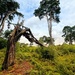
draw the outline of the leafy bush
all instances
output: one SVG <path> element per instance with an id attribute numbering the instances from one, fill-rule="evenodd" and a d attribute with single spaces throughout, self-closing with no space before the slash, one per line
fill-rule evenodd
<path id="1" fill-rule="evenodd" d="M 5 48 L 7 44 L 7 40 L 1 37 L 0 38 L 0 49 L 4 48 L 4 46 Z"/>
<path id="2" fill-rule="evenodd" d="M 62 44 L 64 45 L 61 45 L 60 49 L 63 54 L 69 54 L 69 46 L 66 44 Z"/>
<path id="3" fill-rule="evenodd" d="M 75 53 L 75 45 L 69 45 L 69 52 Z"/>
<path id="4" fill-rule="evenodd" d="M 54 60 L 55 54 L 55 53 L 54 49 L 47 47 L 42 47 L 44 48 L 38 47 L 40 48 L 37 48 L 36 52 L 40 54 L 41 57 L 45 59 Z"/>
<path id="5" fill-rule="evenodd" d="M 68 54 L 72 52 L 73 53 L 75 53 L 75 45 L 72 45 L 64 44 L 60 46 L 60 49 L 63 54 Z"/>
<path id="6" fill-rule="evenodd" d="M 46 73 L 44 71 L 40 70 L 41 71 L 35 70 L 31 70 L 30 74 L 28 75 L 46 75 Z"/>
<path id="7" fill-rule="evenodd" d="M 74 75 L 74 73 L 72 69 L 69 69 L 72 67 L 69 65 L 64 64 L 60 63 L 62 64 L 58 64 L 57 69 L 58 67 L 58 73 L 59 71 L 60 75 Z"/>
<path id="8" fill-rule="evenodd" d="M 20 43 L 17 43 L 16 46 L 16 58 L 17 62 L 21 63 L 22 60 L 22 62 L 25 61 L 29 61 L 29 64 L 30 62 L 33 66 L 32 70 L 30 71 L 29 75 L 74 75 L 75 73 L 75 45 L 67 45 L 67 44 L 56 46 L 42 47 L 27 46 L 23 44 L 24 45 L 20 45 Z M 5 49 L 1 49 L 3 50 L 0 50 L 0 66 L 1 68 L 2 64 L 4 57 Z"/>

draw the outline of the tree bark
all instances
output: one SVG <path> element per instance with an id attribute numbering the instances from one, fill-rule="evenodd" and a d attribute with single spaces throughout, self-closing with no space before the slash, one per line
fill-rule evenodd
<path id="1" fill-rule="evenodd" d="M 7 43 L 7 50 L 6 50 L 6 55 L 5 55 L 5 58 L 3 64 L 2 64 L 2 70 L 4 70 L 4 69 L 8 69 L 9 66 L 12 66 L 14 64 L 14 59 L 15 59 L 15 43 L 13 39 L 11 40 L 11 37 L 10 36 Z M 10 40 L 11 40 L 11 41 Z"/>
<path id="2" fill-rule="evenodd" d="M 30 42 L 34 42 L 40 45 L 40 46 L 44 46 L 42 44 L 38 42 L 38 41 L 33 35 L 30 29 L 28 28 L 22 29 L 17 25 L 14 29 L 10 35 L 8 39 L 7 46 L 6 54 L 5 57 L 4 61 L 2 65 L 2 70 L 5 70 L 3 69 L 7 70 L 10 65 L 11 67 L 14 63 L 15 59 L 15 45 L 18 40 L 22 35 L 26 37 Z"/>
<path id="3" fill-rule="evenodd" d="M 53 41 L 52 34 L 52 19 L 50 15 L 50 20 L 46 14 L 47 19 L 48 27 L 50 38 L 50 45 L 53 45 Z"/>
<path id="4" fill-rule="evenodd" d="M 73 41 L 72 42 L 72 37 L 70 37 L 69 40 L 69 44 L 72 45 Z"/>
<path id="5" fill-rule="evenodd" d="M 52 33 L 52 18 L 50 18 L 50 22 L 49 29 L 50 41 L 50 45 L 53 45 Z"/>
<path id="6" fill-rule="evenodd" d="M 15 39 L 15 34 L 17 30 L 16 27 L 11 34 L 9 36 L 7 43 L 7 48 L 4 61 L 2 65 L 2 70 L 6 69 L 7 70 L 10 65 L 11 67 L 14 63 L 15 57 L 15 42 L 16 44 Z"/>

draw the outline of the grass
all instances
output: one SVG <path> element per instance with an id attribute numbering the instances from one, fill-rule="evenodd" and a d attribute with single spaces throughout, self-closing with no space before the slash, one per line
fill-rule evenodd
<path id="1" fill-rule="evenodd" d="M 29 61 L 33 66 L 32 70 L 29 72 L 29 75 L 75 75 L 75 45 L 67 45 L 65 44 L 60 46 L 59 44 L 59 46 L 55 46 L 43 47 L 44 48 L 39 47 L 35 47 L 31 46 L 29 47 L 24 45 L 22 46 L 18 44 L 17 43 L 16 54 L 16 62 L 27 61 Z M 4 58 L 5 49 L 1 49 L 3 50 L 0 50 L 0 68 L 1 70 L 2 62 Z"/>

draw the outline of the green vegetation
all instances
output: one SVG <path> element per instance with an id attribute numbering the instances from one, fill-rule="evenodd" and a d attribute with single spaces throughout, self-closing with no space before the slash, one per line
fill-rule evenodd
<path id="1" fill-rule="evenodd" d="M 4 37 L 8 39 L 9 34 L 13 31 L 11 30 L 6 30 L 4 33 Z"/>
<path id="2" fill-rule="evenodd" d="M 46 36 L 42 36 L 44 37 L 40 37 L 39 40 L 42 44 L 46 43 L 44 44 L 50 44 L 51 38 Z M 54 38 L 52 38 L 53 42 L 54 45 Z"/>
<path id="3" fill-rule="evenodd" d="M 0 49 L 4 48 L 5 46 L 6 48 L 7 40 L 1 37 L 0 38 Z"/>
<path id="4" fill-rule="evenodd" d="M 63 45 L 56 46 L 42 47 L 27 46 L 27 45 L 17 43 L 16 52 L 16 57 L 15 62 L 17 63 L 21 63 L 23 61 L 27 61 L 33 65 L 32 70 L 26 75 L 75 75 L 75 45 L 72 45 L 72 44 L 75 40 L 75 26 L 71 27 L 70 26 L 66 26 L 65 28 L 64 26 L 63 33 L 64 33 L 63 36 L 65 37 L 65 41 L 69 43 L 70 45 L 63 44 Z M 5 60 L 4 60 L 6 49 L 5 50 L 6 44 L 7 41 L 4 38 L 0 37 L 0 72 L 1 70 L 0 75 L 2 74 L 2 63 L 3 63 L 3 70 L 6 69 L 10 70 L 11 69 L 14 67 L 12 66 L 8 68 L 11 64 L 11 62 L 14 62 L 15 52 L 14 54 L 15 48 L 15 43 L 17 42 L 21 35 L 25 36 L 30 42 L 35 42 L 40 45 L 42 46 L 35 38 L 32 34 L 29 28 L 22 26 L 24 25 L 22 25 L 24 21 L 23 21 L 20 23 L 19 24 L 20 18 L 19 19 L 17 23 L 18 24 L 15 24 L 11 23 L 13 19 L 14 19 L 15 15 L 23 17 L 22 13 L 21 13 L 16 10 L 20 8 L 19 3 L 14 0 L 0 0 L 0 11 L 1 9 L 0 14 L 0 36 L 3 36 L 2 33 L 3 30 L 5 26 L 5 22 L 8 22 L 6 23 L 8 28 L 10 28 L 10 25 L 12 24 L 14 25 L 14 29 L 12 33 L 9 38 L 8 37 L 8 35 L 9 35 L 11 31 L 7 30 L 4 34 L 6 35 L 3 37 L 7 37 L 8 39 L 8 40 L 7 46 L 8 44 L 7 48 L 7 52 Z M 44 18 L 44 15 L 47 19 L 49 32 L 50 37 L 45 37 L 47 36 L 41 37 L 39 41 L 43 43 L 45 42 L 46 44 L 51 43 L 49 44 L 53 45 L 52 30 L 52 21 L 57 22 L 57 23 L 60 22 L 59 16 L 60 12 L 60 8 L 59 4 L 60 4 L 59 0 L 41 0 L 40 5 L 34 12 L 34 15 L 39 17 L 40 19 Z M 23 28 L 25 28 L 25 30 L 21 28 L 25 27 Z M 3 61 L 4 61 L 5 61 L 4 64 Z M 12 59 L 13 61 L 10 60 Z M 10 75 L 9 73 L 8 75 Z"/>
<path id="5" fill-rule="evenodd" d="M 75 75 L 75 45 L 69 45 L 65 44 L 56 46 L 43 47 L 42 49 L 42 47 L 38 47 L 30 46 L 30 47 L 26 45 L 17 43 L 16 48 L 16 63 L 21 63 L 23 61 L 29 61 L 33 66 L 32 70 L 27 74 L 30 75 Z M 1 69 L 2 63 L 4 58 L 5 52 L 6 49 L 1 49 L 0 52 L 0 71 Z"/>
<path id="6" fill-rule="evenodd" d="M 75 40 L 75 25 L 71 27 L 69 26 L 65 26 L 63 29 L 63 34 L 64 32 L 63 37 L 65 37 L 64 41 L 65 39 L 65 43 L 66 42 L 70 44 L 74 44 L 73 43 Z"/>
<path id="7" fill-rule="evenodd" d="M 2 32 L 5 26 L 5 21 L 8 23 L 6 24 L 9 29 L 10 27 L 11 22 L 10 24 L 10 22 L 14 19 L 15 15 L 23 17 L 23 15 L 19 12 L 16 10 L 20 8 L 19 3 L 14 0 L 0 0 L 0 34 Z M 5 7 L 4 8 L 4 6 L 5 6 Z"/>

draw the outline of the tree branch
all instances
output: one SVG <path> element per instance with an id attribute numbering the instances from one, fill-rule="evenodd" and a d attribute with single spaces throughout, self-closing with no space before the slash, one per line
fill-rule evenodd
<path id="1" fill-rule="evenodd" d="M 33 35 L 30 29 L 27 28 L 27 31 L 22 35 L 24 36 L 31 42 L 36 42 L 34 43 L 41 45 L 39 46 L 43 46 Z M 26 34 L 26 32 L 27 32 L 27 33 Z"/>
<path id="2" fill-rule="evenodd" d="M 15 37 L 15 42 L 19 41 L 17 40 L 22 36 L 20 35 L 24 35 L 22 34 L 26 32 L 25 28 L 24 30 L 23 28 L 20 32 L 19 31 Z"/>
<path id="3" fill-rule="evenodd" d="M 2 21 L 1 23 L 2 29 L 1 27 L 0 32 L 3 30 L 5 21 L 9 15 L 17 11 L 9 11 L 5 16 Z"/>

